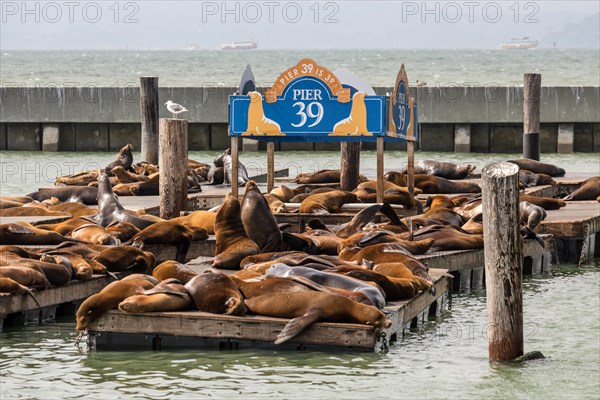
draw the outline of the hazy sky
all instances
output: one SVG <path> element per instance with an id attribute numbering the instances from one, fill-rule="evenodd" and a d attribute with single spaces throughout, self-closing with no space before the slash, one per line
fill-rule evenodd
<path id="1" fill-rule="evenodd" d="M 181 49 L 191 45 L 204 49 L 217 49 L 222 44 L 232 41 L 255 40 L 261 49 L 391 48 L 498 48 L 501 43 L 515 37 L 528 36 L 539 40 L 542 47 L 550 47 L 555 40 L 561 46 L 561 38 L 570 46 L 594 46 L 599 36 L 597 21 L 600 8 L 600 1 L 428 1 L 227 1 L 41 1 L 29 2 L 1 0 L 0 49 Z"/>

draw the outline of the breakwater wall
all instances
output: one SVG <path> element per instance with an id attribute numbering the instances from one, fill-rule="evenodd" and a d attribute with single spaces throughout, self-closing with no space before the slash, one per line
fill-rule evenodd
<path id="1" fill-rule="evenodd" d="M 0 150 L 43 151 L 113 151 L 130 142 L 139 150 L 141 133 L 139 91 L 137 87 L 49 87 L 0 87 Z M 523 87 L 453 87 L 416 87 L 421 134 L 419 148 L 426 151 L 438 151 L 518 153 L 522 151 L 522 129 Z M 541 125 L 540 139 L 542 152 L 600 152 L 600 87 L 543 87 L 541 97 Z M 222 150 L 230 146 L 227 132 L 228 110 L 228 96 L 236 90 L 230 87 L 165 87 L 159 89 L 160 117 L 171 117 L 163 103 L 170 99 L 186 106 L 190 111 L 181 116 L 189 120 L 189 150 Z M 280 143 L 278 150 L 334 150 L 340 147 L 335 143 Z M 242 150 L 260 150 L 264 144 L 249 140 L 243 140 Z M 401 143 L 388 143 L 386 149 L 402 149 L 406 146 Z M 392 92 L 390 88 L 375 88 L 378 94 Z M 374 148 L 374 144 L 363 144 L 365 149 Z"/>

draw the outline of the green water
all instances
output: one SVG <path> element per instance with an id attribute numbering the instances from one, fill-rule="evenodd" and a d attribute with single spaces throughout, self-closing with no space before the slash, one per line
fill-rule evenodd
<path id="1" fill-rule="evenodd" d="M 262 349 L 238 351 L 197 350 L 127 352 L 123 351 L 89 352 L 84 345 L 76 346 L 74 322 L 69 321 L 7 329 L 0 336 L 0 399 L 64 399 L 81 398 L 104 399 L 180 399 L 203 398 L 226 399 L 314 399 L 409 399 L 598 399 L 600 395 L 600 259 L 595 264 L 581 267 L 563 265 L 555 268 L 551 275 L 524 278 L 525 351 L 540 350 L 548 359 L 518 365 L 492 364 L 487 360 L 485 291 L 470 291 L 453 295 L 452 309 L 409 334 L 403 340 L 391 346 L 388 354 L 302 351 L 279 351 Z"/>
<path id="2" fill-rule="evenodd" d="M 1 151 L 0 156 L 0 195 L 23 195 L 34 191 L 41 187 L 53 186 L 55 177 L 104 167 L 116 158 L 116 152 L 88 152 L 84 153 L 68 152 L 23 152 Z M 329 151 L 310 152 L 306 151 L 290 151 L 275 153 L 275 169 L 289 168 L 291 177 L 303 172 L 312 172 L 322 169 L 338 169 L 340 162 L 339 152 Z M 542 161 L 563 167 L 567 172 L 567 177 L 574 178 L 587 177 L 600 174 L 600 158 L 597 153 L 582 153 L 564 154 L 548 153 L 541 156 Z M 420 152 L 415 153 L 415 159 L 432 159 L 457 163 L 467 162 L 478 166 L 474 173 L 480 173 L 483 166 L 487 163 L 522 157 L 520 154 L 454 153 Z M 251 175 L 266 173 L 266 152 L 240 152 L 240 159 L 247 167 Z M 402 169 L 406 162 L 406 153 L 401 151 L 385 151 L 385 171 Z M 376 173 L 376 151 L 361 151 L 361 173 L 369 177 L 374 177 Z M 222 152 L 217 151 L 189 152 L 189 158 L 211 164 L 215 157 Z M 134 161 L 139 160 L 139 153 L 134 153 Z"/>

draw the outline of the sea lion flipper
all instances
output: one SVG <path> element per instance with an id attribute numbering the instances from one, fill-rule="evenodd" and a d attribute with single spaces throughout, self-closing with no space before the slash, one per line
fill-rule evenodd
<path id="1" fill-rule="evenodd" d="M 275 344 L 281 344 L 286 342 L 299 334 L 319 319 L 319 313 L 315 310 L 309 310 L 308 312 L 301 316 L 293 319 L 289 321 L 278 335 L 274 343 Z"/>
<path id="2" fill-rule="evenodd" d="M 25 226 L 14 223 L 12 223 L 7 227 L 8 232 L 16 234 L 34 234 L 34 232 Z"/>

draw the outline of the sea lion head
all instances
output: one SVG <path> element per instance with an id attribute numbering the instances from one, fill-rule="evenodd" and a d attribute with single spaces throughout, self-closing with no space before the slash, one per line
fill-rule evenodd
<path id="1" fill-rule="evenodd" d="M 464 173 L 466 175 L 471 174 L 476 168 L 476 166 L 467 163 L 465 164 L 459 164 L 456 169 L 457 169 L 457 173 L 460 174 Z"/>

